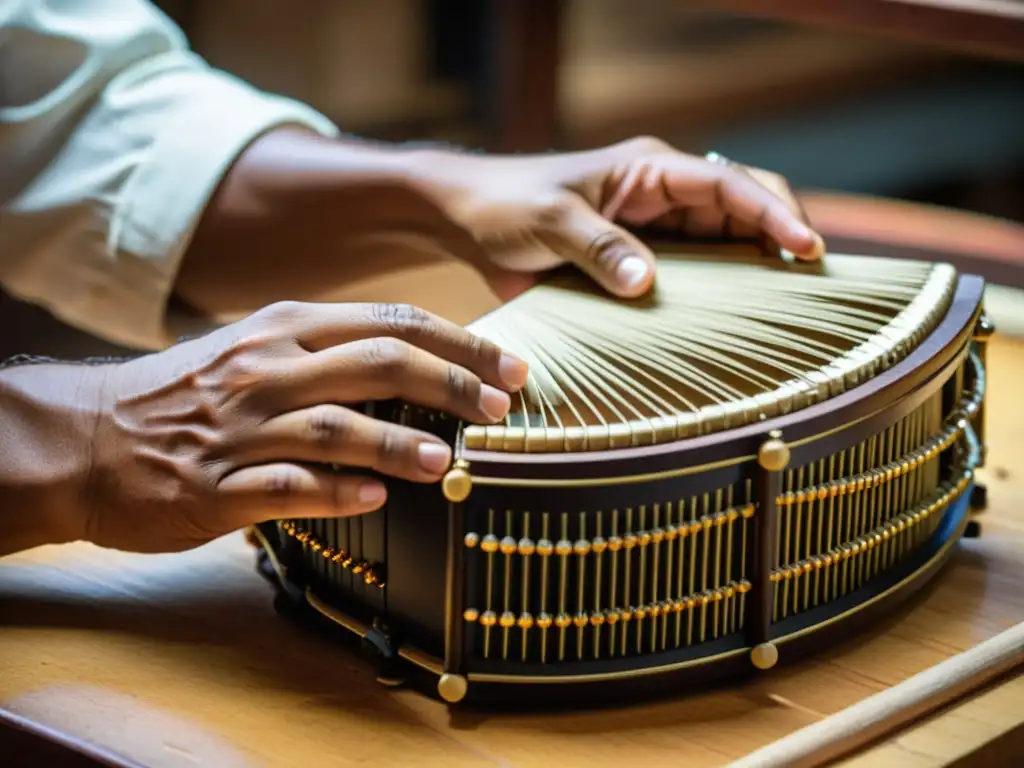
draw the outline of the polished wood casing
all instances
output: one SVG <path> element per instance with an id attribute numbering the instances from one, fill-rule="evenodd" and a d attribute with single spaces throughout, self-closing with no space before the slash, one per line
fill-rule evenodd
<path id="1" fill-rule="evenodd" d="M 384 660 L 412 662 L 383 666 L 382 678 L 392 680 L 422 672 L 448 701 L 515 698 L 526 691 L 534 703 L 541 685 L 544 701 L 598 701 L 614 689 L 615 700 L 743 673 L 798 659 L 888 610 L 928 581 L 966 527 L 974 467 L 982 461 L 983 449 L 973 439 L 984 386 L 982 279 L 963 275 L 947 315 L 908 357 L 866 382 L 817 405 L 754 425 L 670 444 L 574 454 L 506 454 L 482 451 L 458 452 L 473 486 L 464 501 L 448 501 L 441 488 L 389 480 L 389 502 L 380 512 L 347 521 L 296 521 L 261 526 L 257 532 L 265 568 L 295 608 L 349 630 Z M 827 600 L 818 605 L 820 555 L 786 563 L 775 543 L 782 514 L 776 502 L 783 490 L 783 468 L 771 469 L 758 454 L 773 437 L 785 442 L 787 467 L 803 467 L 826 461 L 902 423 L 931 402 L 941 401 L 941 419 L 954 430 L 930 458 L 939 462 L 938 485 L 924 533 L 903 548 L 903 556 L 852 579 Z M 649 516 L 628 527 L 639 557 L 620 566 L 638 580 L 660 566 L 642 562 L 646 544 L 667 545 L 666 533 L 675 530 L 681 564 L 683 530 L 707 539 L 739 522 L 745 549 L 732 540 L 740 575 L 693 592 L 653 595 L 629 591 L 627 604 L 591 606 L 599 589 L 594 549 L 599 538 L 607 551 L 609 530 L 594 532 L 600 518 L 608 526 L 609 515 L 598 510 L 628 510 Z M 376 416 L 430 429 L 457 445 L 457 424 L 436 415 L 398 404 L 376 405 Z M 537 566 L 532 566 L 533 587 L 521 582 L 522 567 L 507 565 L 511 558 L 536 563 L 539 556 L 549 561 L 545 611 L 524 609 L 537 592 Z M 805 576 L 806 595 L 814 578 L 815 602 L 792 615 L 779 611 L 780 594 Z M 844 563 L 867 549 L 885 551 L 874 527 L 855 542 L 843 542 Z M 541 535 L 538 521 L 542 510 L 565 510 L 551 519 L 563 527 Z M 669 512 L 671 499 L 704 500 L 697 510 Z M 884 476 L 885 466 L 862 466 L 861 478 Z M 527 510 L 534 510 L 532 536 L 525 532 Z M 898 509 L 910 529 L 914 509 Z M 551 544 L 551 552 L 540 554 L 541 538 Z M 609 618 L 618 613 L 618 637 Z"/>

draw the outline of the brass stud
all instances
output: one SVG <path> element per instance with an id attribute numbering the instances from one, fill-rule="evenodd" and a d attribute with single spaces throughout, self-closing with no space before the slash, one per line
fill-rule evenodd
<path id="1" fill-rule="evenodd" d="M 499 547 L 498 537 L 493 534 L 488 534 L 483 537 L 480 546 L 481 550 L 490 554 L 498 551 Z"/>
<path id="2" fill-rule="evenodd" d="M 601 554 L 607 548 L 608 544 L 606 540 L 601 537 L 595 537 L 591 543 L 593 552 L 596 554 Z"/>
<path id="3" fill-rule="evenodd" d="M 539 629 L 547 629 L 551 627 L 553 622 L 552 618 L 548 613 L 542 612 L 536 617 L 536 624 Z"/>
<path id="4" fill-rule="evenodd" d="M 588 554 L 591 549 L 591 543 L 585 539 L 580 538 L 573 545 L 573 550 L 575 554 L 582 557 Z"/>
<path id="5" fill-rule="evenodd" d="M 788 446 L 783 442 L 781 431 L 773 430 L 769 435 L 769 439 L 763 443 L 758 452 L 758 462 L 763 469 L 772 472 L 782 471 L 790 462 L 790 452 Z"/>
<path id="6" fill-rule="evenodd" d="M 461 503 L 470 495 L 472 488 L 472 479 L 468 469 L 468 462 L 460 459 L 455 462 L 453 466 L 445 475 L 441 483 L 442 493 L 449 502 L 456 503 Z"/>
<path id="7" fill-rule="evenodd" d="M 479 617 L 479 611 L 475 608 L 470 607 L 465 610 L 463 616 L 465 621 L 470 622 L 475 622 Z"/>
<path id="8" fill-rule="evenodd" d="M 523 612 L 518 619 L 517 623 L 520 629 L 524 630 L 528 630 L 532 628 L 534 624 L 534 618 L 529 612 Z"/>
<path id="9" fill-rule="evenodd" d="M 528 556 L 533 554 L 536 548 L 535 544 L 531 539 L 524 537 L 518 541 L 518 550 L 521 555 Z"/>
<path id="10" fill-rule="evenodd" d="M 505 611 L 500 615 L 499 622 L 500 626 L 507 629 L 515 626 L 516 618 L 514 614 L 509 611 Z"/>
<path id="11" fill-rule="evenodd" d="M 467 533 L 464 539 L 464 543 L 467 548 L 475 548 L 479 544 L 480 540 L 479 534 L 472 532 Z"/>
<path id="12" fill-rule="evenodd" d="M 536 549 L 537 554 L 541 556 L 550 556 L 554 550 L 554 545 L 549 539 L 542 539 L 537 542 Z"/>
<path id="13" fill-rule="evenodd" d="M 758 644 L 751 652 L 751 660 L 754 666 L 761 670 L 768 670 L 775 666 L 778 660 L 778 651 L 776 646 L 770 642 Z"/>
<path id="14" fill-rule="evenodd" d="M 560 556 L 566 556 L 572 552 L 572 543 L 564 539 L 559 539 L 555 545 L 555 553 Z"/>
<path id="15" fill-rule="evenodd" d="M 460 675 L 446 673 L 441 675 L 437 686 L 437 690 L 442 699 L 449 703 L 458 703 L 463 699 L 468 691 L 468 682 L 466 678 Z"/>
<path id="16" fill-rule="evenodd" d="M 517 542 L 512 536 L 505 536 L 500 543 L 500 550 L 502 554 L 509 555 L 515 554 L 518 548 Z"/>

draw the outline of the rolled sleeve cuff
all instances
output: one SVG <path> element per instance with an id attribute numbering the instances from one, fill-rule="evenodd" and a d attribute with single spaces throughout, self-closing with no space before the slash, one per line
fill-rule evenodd
<path id="1" fill-rule="evenodd" d="M 161 349 L 177 341 L 183 326 L 194 331 L 195 318 L 176 318 L 169 304 L 184 253 L 211 196 L 239 155 L 260 135 L 286 125 L 301 126 L 331 137 L 339 135 L 337 127 L 323 115 L 297 101 L 261 92 L 223 72 L 189 67 L 160 73 L 162 94 L 146 107 L 158 110 L 159 124 L 121 185 L 110 211 L 101 258 L 97 252 L 72 254 L 62 267 L 45 256 L 30 270 L 31 276 L 10 286 L 12 292 L 42 302 L 54 315 L 76 327 L 124 346 L 146 350 Z"/>
<path id="2" fill-rule="evenodd" d="M 181 101 L 152 146 L 147 158 L 123 189 L 123 201 L 111 223 L 109 249 L 120 260 L 135 261 L 145 274 L 143 281 L 134 269 L 121 270 L 109 287 L 111 294 L 95 310 L 98 316 L 117 310 L 109 319 L 109 326 L 138 333 L 137 344 L 152 348 L 165 346 L 176 339 L 174 318 L 168 316 L 168 303 L 183 255 L 209 199 L 241 152 L 264 132 L 287 125 L 301 125 L 328 136 L 337 136 L 338 128 L 320 113 L 291 99 L 264 94 L 225 74 L 206 72 L 200 88 Z"/>

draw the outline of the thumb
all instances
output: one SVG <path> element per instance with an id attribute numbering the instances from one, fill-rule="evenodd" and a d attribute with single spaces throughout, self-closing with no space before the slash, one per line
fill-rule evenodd
<path id="1" fill-rule="evenodd" d="M 565 261 L 574 264 L 610 293 L 623 298 L 635 298 L 644 294 L 651 288 L 655 275 L 655 256 L 638 238 L 602 216 L 581 198 L 573 197 L 566 204 L 555 225 L 540 234 L 547 246 Z"/>

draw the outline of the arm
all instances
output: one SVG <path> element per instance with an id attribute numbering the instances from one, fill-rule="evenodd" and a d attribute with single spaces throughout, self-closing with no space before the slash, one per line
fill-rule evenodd
<path id="1" fill-rule="evenodd" d="M 145 349 L 163 347 L 179 334 L 166 314 L 180 267 L 207 203 L 238 157 L 255 141 L 278 130 L 301 130 L 317 136 L 337 136 L 337 129 L 316 111 L 293 101 L 265 94 L 209 66 L 189 51 L 180 30 L 145 0 L 94 0 L 89 3 L 51 3 L 40 0 L 11 0 L 0 5 L 0 80 L 0 200 L 0 283 L 12 295 L 41 305 L 66 322 L 117 343 Z"/>
<path id="2" fill-rule="evenodd" d="M 99 409 L 99 380 L 103 372 L 96 367 L 38 363 L 0 368 L 0 537 L 0 556 L 42 545 L 65 543 L 85 538 L 86 523 L 80 514 L 89 469 L 91 436 Z"/>

